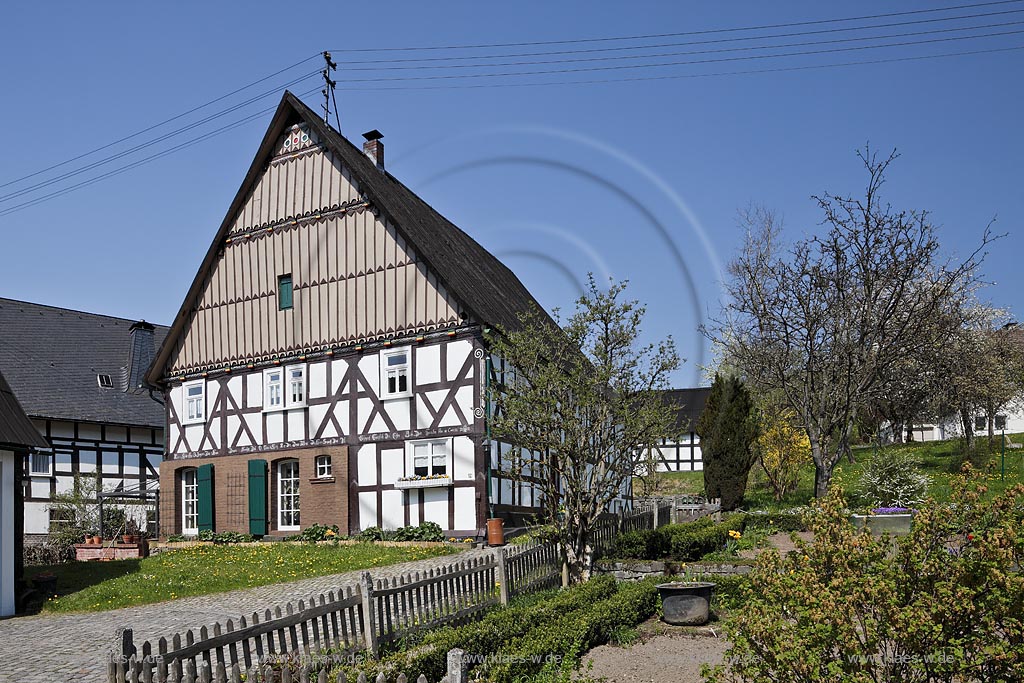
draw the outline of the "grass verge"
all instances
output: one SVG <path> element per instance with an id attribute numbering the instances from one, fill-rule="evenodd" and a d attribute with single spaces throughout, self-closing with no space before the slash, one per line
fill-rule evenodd
<path id="1" fill-rule="evenodd" d="M 143 559 L 102 562 L 77 562 L 59 565 L 26 567 L 26 577 L 30 578 L 42 572 L 51 572 L 57 576 L 58 595 L 47 600 L 41 610 L 52 613 L 99 611 L 297 580 L 430 558 L 453 553 L 457 549 L 446 547 L 383 547 L 371 544 L 340 546 L 291 543 L 267 543 L 241 546 L 195 546 L 163 553 Z"/>

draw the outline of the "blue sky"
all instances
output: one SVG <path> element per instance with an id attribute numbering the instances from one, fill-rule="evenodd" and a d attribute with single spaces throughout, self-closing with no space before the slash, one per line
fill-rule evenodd
<path id="1" fill-rule="evenodd" d="M 985 263 L 991 300 L 1022 316 L 1020 258 L 1024 212 L 1021 78 L 1024 50 L 830 68 L 709 76 L 714 73 L 800 67 L 1024 46 L 1024 2 L 894 18 L 750 32 L 731 32 L 646 40 L 468 50 L 360 51 L 383 48 L 534 42 L 702 31 L 919 10 L 967 3 L 941 2 L 387 3 L 19 3 L 4 8 L 5 39 L 0 46 L 4 100 L 0 122 L 8 137 L 0 163 L 3 184 L 128 135 L 330 48 L 341 65 L 338 78 L 342 132 L 352 140 L 373 127 L 384 132 L 388 169 L 511 266 L 544 306 L 569 308 L 587 272 L 631 280 L 631 293 L 648 304 L 647 339 L 672 334 L 689 361 L 675 379 L 680 386 L 698 382 L 696 363 L 709 357 L 695 326 L 719 308 L 720 271 L 740 243 L 737 209 L 760 202 L 782 213 L 792 238 L 819 229 L 812 193 L 858 193 L 866 180 L 854 152 L 866 143 L 903 154 L 891 171 L 885 195 L 897 207 L 930 209 L 948 254 L 971 252 L 991 217 L 1006 236 Z M 168 324 L 172 319 L 270 121 L 267 114 L 205 141 L 76 191 L 0 217 L 0 295 Z M 490 62 L 552 61 L 545 65 L 466 70 L 365 71 L 353 61 L 515 54 L 696 41 L 997 12 L 988 17 L 779 39 L 650 49 L 653 54 L 980 26 L 974 33 L 1006 33 L 984 38 L 805 56 L 501 78 L 350 82 L 356 79 L 617 66 L 644 61 L 572 62 L 582 55 L 507 57 Z M 0 210 L 95 176 L 276 104 L 284 83 L 320 66 L 316 59 L 209 108 L 81 161 L 0 189 Z M 3 196 L 265 92 L 267 97 L 211 123 L 38 192 L 4 200 Z M 647 61 L 692 61 L 768 53 L 736 52 L 653 58 Z M 894 43 L 968 34 L 950 32 L 888 39 Z M 672 78 L 583 84 L 566 81 L 652 77 Z M 318 87 L 315 78 L 291 87 L 298 94 Z M 780 52 L 835 48 L 828 45 L 774 50 Z M 429 67 L 439 61 L 388 64 Z M 318 93 L 303 98 L 318 107 Z"/>

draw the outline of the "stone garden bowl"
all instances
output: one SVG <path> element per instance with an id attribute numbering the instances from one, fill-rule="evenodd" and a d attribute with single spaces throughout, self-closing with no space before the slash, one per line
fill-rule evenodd
<path id="1" fill-rule="evenodd" d="M 657 585 L 661 597 L 663 609 L 663 620 L 667 623 L 674 625 L 689 625 L 693 626 L 706 624 L 710 614 L 710 603 L 716 584 L 709 582 L 671 582 Z"/>

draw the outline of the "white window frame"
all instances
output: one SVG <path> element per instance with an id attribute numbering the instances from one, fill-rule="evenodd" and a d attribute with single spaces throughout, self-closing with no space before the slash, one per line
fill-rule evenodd
<path id="1" fill-rule="evenodd" d="M 285 370 L 285 402 L 287 408 L 298 408 L 305 407 L 308 396 L 308 390 L 307 369 L 305 364 L 288 365 Z M 292 375 L 296 372 L 301 373 L 301 396 L 297 398 L 293 395 L 293 385 L 294 381 Z"/>
<path id="2" fill-rule="evenodd" d="M 380 398 L 385 400 L 412 397 L 414 385 L 413 360 L 412 347 L 407 346 L 383 350 L 380 354 Z M 388 361 L 392 356 L 405 355 L 407 360 L 404 366 L 406 381 L 406 389 L 402 391 L 388 392 L 388 377 L 392 370 L 399 372 L 403 366 L 389 367 Z M 396 389 L 398 384 L 396 380 Z"/>
<path id="3" fill-rule="evenodd" d="M 305 363 L 285 366 L 277 366 L 265 369 L 262 374 L 263 388 L 263 412 L 273 412 L 306 407 L 309 387 L 307 368 Z M 291 374 L 297 371 L 301 374 L 301 399 L 295 399 L 292 394 L 292 383 Z M 278 389 L 281 402 L 275 405 L 271 405 L 272 388 L 275 384 L 279 384 Z M 271 384 L 271 379 L 276 374 L 280 375 L 279 383 Z"/>
<path id="4" fill-rule="evenodd" d="M 198 535 L 198 479 L 197 468 L 184 468 L 181 472 L 182 500 L 182 534 L 191 536 Z"/>
<path id="5" fill-rule="evenodd" d="M 426 439 L 406 442 L 406 465 L 405 476 L 409 478 L 419 476 L 425 476 L 432 477 L 439 474 L 435 469 L 435 457 L 434 446 L 440 446 L 444 448 L 445 467 L 444 476 L 452 480 L 453 454 L 453 441 L 450 437 L 442 439 Z M 426 475 L 416 472 L 416 446 L 425 446 L 429 449 L 427 455 L 428 461 Z"/>
<path id="6" fill-rule="evenodd" d="M 315 460 L 316 472 L 316 478 L 321 479 L 333 478 L 333 466 L 332 457 L 329 455 L 318 455 Z"/>
<path id="7" fill-rule="evenodd" d="M 263 412 L 270 412 L 283 410 L 286 408 L 285 399 L 285 383 L 286 371 L 284 367 L 278 366 L 265 369 L 262 374 L 263 386 Z M 273 391 L 274 385 L 276 385 L 279 401 L 276 405 L 272 403 Z M 280 379 L 276 382 L 272 382 L 272 378 L 276 373 Z"/>
<path id="8" fill-rule="evenodd" d="M 29 467 L 29 476 L 49 477 L 53 475 L 53 463 L 54 459 L 52 453 L 33 452 L 28 455 Z M 47 467 L 46 471 L 37 470 L 33 467 L 36 463 L 36 458 L 46 458 Z"/>
<path id="9" fill-rule="evenodd" d="M 206 383 L 204 379 L 182 383 L 182 424 L 194 424 L 205 423 L 206 419 Z M 190 389 L 200 387 L 201 392 L 198 398 L 191 398 L 189 394 Z M 191 410 L 193 401 L 197 401 L 200 409 L 197 414 Z"/>
<path id="10" fill-rule="evenodd" d="M 277 464 L 275 476 L 277 477 L 277 529 L 283 531 L 296 531 L 300 529 L 301 519 L 301 510 L 300 487 L 301 479 L 298 460 L 283 460 Z M 289 476 L 288 480 L 294 480 L 295 492 L 285 494 L 283 485 L 285 468 L 294 466 L 294 476 Z M 284 523 L 286 513 L 284 504 L 286 497 L 292 499 L 294 503 L 294 509 L 289 505 L 288 513 L 295 513 L 289 525 Z"/>

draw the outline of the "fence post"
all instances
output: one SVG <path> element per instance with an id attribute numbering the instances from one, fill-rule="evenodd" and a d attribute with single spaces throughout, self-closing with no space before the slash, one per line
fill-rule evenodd
<path id="1" fill-rule="evenodd" d="M 373 597 L 373 589 L 372 578 L 369 572 L 363 571 L 360 577 L 360 589 L 362 601 L 362 607 L 365 644 L 367 650 L 371 653 L 373 657 L 377 657 L 379 653 L 379 649 L 376 630 L 377 626 L 374 612 Z"/>
<path id="2" fill-rule="evenodd" d="M 499 586 L 499 596 L 501 605 L 506 607 L 509 603 L 510 597 L 510 587 L 508 581 L 507 558 L 504 550 L 501 546 L 495 549 L 496 555 L 496 573 Z"/>
<path id="3" fill-rule="evenodd" d="M 447 656 L 447 673 L 445 679 L 447 683 L 468 683 L 468 671 L 467 664 L 465 660 L 465 652 L 461 649 L 455 648 L 448 651 Z"/>
<path id="4" fill-rule="evenodd" d="M 133 628 L 125 628 L 121 630 L 121 638 L 120 653 L 123 661 L 127 662 L 129 658 L 137 652 L 133 641 Z"/>
<path id="5" fill-rule="evenodd" d="M 562 544 L 558 544 L 559 554 L 561 561 L 561 587 L 566 589 L 569 585 L 569 571 L 566 548 Z"/>

